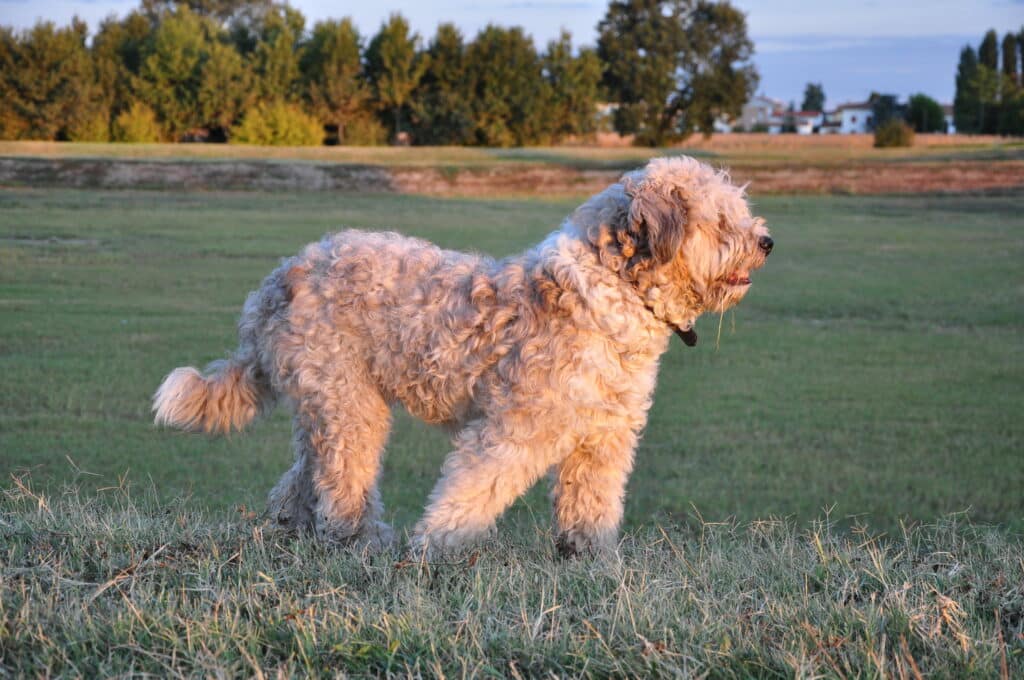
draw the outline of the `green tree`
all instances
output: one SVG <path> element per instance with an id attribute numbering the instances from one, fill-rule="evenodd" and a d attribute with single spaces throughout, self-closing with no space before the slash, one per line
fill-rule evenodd
<path id="1" fill-rule="evenodd" d="M 413 97 L 413 132 L 418 144 L 471 144 L 475 137 L 473 106 L 467 81 L 466 49 L 461 32 L 452 24 L 444 23 L 439 26 L 427 49 L 427 66 L 419 85 Z"/>
<path id="2" fill-rule="evenodd" d="M 978 61 L 980 65 L 994 70 L 998 70 L 998 36 L 995 30 L 989 30 L 985 35 L 978 49 Z"/>
<path id="3" fill-rule="evenodd" d="M 110 17 L 101 22 L 97 32 L 92 41 L 91 53 L 100 89 L 113 118 L 130 108 L 136 97 L 132 80 L 139 76 L 143 49 L 150 37 L 154 27 L 149 18 L 140 12 L 134 10 L 122 19 Z"/>
<path id="4" fill-rule="evenodd" d="M 1024 87 L 1024 25 L 1016 35 L 1017 40 L 1018 52 L 1020 64 L 1020 69 L 1018 73 L 1018 77 L 1017 84 Z"/>
<path id="5" fill-rule="evenodd" d="M 1010 84 L 1014 85 L 1018 84 L 1018 51 L 1017 36 L 1009 32 L 1005 34 L 1002 43 L 1002 71 L 1007 78 Z"/>
<path id="6" fill-rule="evenodd" d="M 747 35 L 745 15 L 726 2 L 711 2 L 707 0 L 613 0 L 599 25 L 598 53 L 605 65 L 604 84 L 619 106 L 615 119 L 616 128 L 622 133 L 635 133 L 639 143 L 655 145 L 686 136 L 695 130 L 710 135 L 716 117 L 737 115 L 756 87 L 758 76 L 752 62 L 753 44 Z"/>
<path id="7" fill-rule="evenodd" d="M 518 146 L 550 142 L 550 132 L 547 122 L 550 100 L 550 87 L 543 77 L 540 60 L 531 38 L 519 27 L 507 28 L 488 25 L 476 37 L 466 50 L 467 78 L 470 89 L 475 127 L 475 142 L 486 146 Z"/>
<path id="8" fill-rule="evenodd" d="M 550 42 L 542 59 L 543 71 L 552 93 L 549 122 L 552 134 L 557 138 L 568 136 L 585 136 L 593 133 L 596 128 L 596 109 L 599 98 L 599 90 L 602 73 L 602 67 L 595 51 L 590 49 L 582 49 L 577 56 L 573 55 L 571 36 L 567 31 L 562 31 L 559 39 Z"/>
<path id="9" fill-rule="evenodd" d="M 921 93 L 908 97 L 907 121 L 915 131 L 921 133 L 942 132 L 946 131 L 945 114 L 941 105 L 929 96 Z"/>
<path id="10" fill-rule="evenodd" d="M 204 122 L 199 103 L 203 66 L 209 51 L 212 25 L 209 21 L 193 13 L 185 6 L 172 13 L 165 13 L 156 29 L 143 47 L 138 77 L 134 79 L 134 88 L 140 100 L 155 112 L 162 126 L 174 140 L 186 131 L 201 126 Z"/>
<path id="11" fill-rule="evenodd" d="M 3 138 L 38 139 L 105 140 L 109 131 L 109 109 L 105 108 L 104 101 L 86 45 L 87 25 L 75 17 L 68 27 L 58 28 L 51 22 L 41 22 L 17 36 L 6 28 L 0 33 L 0 134 Z"/>
<path id="12" fill-rule="evenodd" d="M 976 53 L 972 47 L 964 46 L 961 51 L 956 78 L 956 85 L 954 101 L 954 125 L 959 133 L 976 133 L 980 131 L 980 98 L 977 88 L 977 77 L 979 66 Z"/>
<path id="13" fill-rule="evenodd" d="M 823 111 L 826 99 L 822 84 L 820 83 L 807 83 L 804 94 L 801 110 L 806 111 Z"/>
<path id="14" fill-rule="evenodd" d="M 256 88 L 261 99 L 268 101 L 294 101 L 299 98 L 300 82 L 300 72 L 298 48 L 304 30 L 305 20 L 301 12 L 286 5 L 274 5 L 269 7 L 252 26 L 256 41 L 250 57 L 256 80 Z"/>
<path id="15" fill-rule="evenodd" d="M 199 87 L 197 95 L 198 117 L 211 133 L 211 139 L 226 141 L 229 129 L 237 120 L 255 101 L 252 72 L 232 45 L 225 41 L 226 36 L 220 36 L 208 44 L 201 67 Z"/>
<path id="16" fill-rule="evenodd" d="M 986 134 L 994 134 L 998 132 L 1001 115 L 1002 76 L 999 71 L 980 64 L 973 80 L 973 90 L 977 96 L 978 108 L 979 132 Z"/>
<path id="17" fill-rule="evenodd" d="M 410 32 L 409 23 L 398 13 L 391 15 L 371 41 L 366 52 L 367 72 L 369 79 L 373 85 L 377 100 L 382 108 L 390 110 L 393 116 L 394 132 L 396 138 L 402 130 L 401 126 L 402 114 L 427 67 L 428 60 L 425 54 L 418 53 L 417 48 L 419 36 Z"/>
<path id="18" fill-rule="evenodd" d="M 346 123 L 366 115 L 371 92 L 364 78 L 361 56 L 361 36 L 350 18 L 344 18 L 340 22 L 331 20 L 319 22 L 315 25 L 311 37 L 304 47 L 300 63 L 307 100 L 310 110 L 326 125 L 332 143 L 346 143 Z"/>
<path id="19" fill-rule="evenodd" d="M 676 73 L 680 66 L 680 54 L 686 47 L 684 16 L 687 3 L 680 0 L 669 2 L 662 0 L 613 0 L 598 27 L 598 54 L 605 67 L 603 83 L 618 106 L 614 118 L 615 129 L 622 134 L 636 134 L 639 142 L 658 146 L 671 138 L 676 121 L 678 108 Z"/>
<path id="20" fill-rule="evenodd" d="M 878 128 L 895 119 L 899 120 L 903 120 L 905 112 L 903 107 L 899 105 L 897 96 L 890 94 L 880 94 L 873 91 L 868 100 L 872 107 L 872 129 Z"/>
<path id="21" fill-rule="evenodd" d="M 715 120 L 720 117 L 734 118 L 740 115 L 743 106 L 755 92 L 760 77 L 751 61 L 754 49 L 753 42 L 748 38 L 745 15 L 727 2 L 716 2 L 698 0 L 689 16 L 687 31 L 688 49 L 684 51 L 679 90 L 682 119 L 679 129 L 684 138 L 692 132 L 699 132 L 708 138 L 712 133 Z"/>
<path id="22" fill-rule="evenodd" d="M 156 20 L 164 14 L 185 7 L 195 14 L 212 19 L 220 25 L 224 25 L 239 13 L 257 8 L 264 9 L 273 4 L 268 0 L 142 0 L 141 7 L 142 12 Z"/>

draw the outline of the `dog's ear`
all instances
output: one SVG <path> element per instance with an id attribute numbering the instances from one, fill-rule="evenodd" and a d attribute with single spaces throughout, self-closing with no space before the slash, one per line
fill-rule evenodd
<path id="1" fill-rule="evenodd" d="M 628 216 L 628 231 L 643 244 L 658 265 L 663 265 L 673 260 L 682 246 L 685 233 L 686 217 L 686 207 L 682 199 L 673 195 L 669 188 L 653 186 L 649 183 L 627 182 L 625 186 L 627 195 L 631 198 Z"/>

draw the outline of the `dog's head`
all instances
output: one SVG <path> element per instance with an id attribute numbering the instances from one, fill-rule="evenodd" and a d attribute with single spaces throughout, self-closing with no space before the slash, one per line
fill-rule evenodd
<path id="1" fill-rule="evenodd" d="M 763 265 L 774 244 L 762 219 L 752 216 L 742 188 L 732 184 L 726 174 L 688 157 L 652 159 L 643 169 L 631 173 L 580 209 L 592 213 L 579 215 L 590 242 L 597 248 L 601 260 L 635 285 L 647 305 L 657 317 L 672 326 L 692 345 L 686 333 L 700 313 L 723 311 L 739 302 L 751 287 L 751 274 Z"/>

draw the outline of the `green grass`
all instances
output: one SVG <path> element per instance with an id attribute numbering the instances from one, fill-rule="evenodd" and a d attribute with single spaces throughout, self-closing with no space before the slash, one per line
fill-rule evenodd
<path id="1" fill-rule="evenodd" d="M 696 350 L 675 343 L 663 362 L 658 391 L 629 489 L 628 526 L 691 520 L 694 508 L 710 521 L 784 516 L 806 521 L 830 506 L 838 523 L 860 522 L 890 531 L 903 519 L 926 521 L 967 509 L 975 519 L 1024 530 L 1024 420 L 1024 229 L 1017 195 L 1000 198 L 770 198 L 756 201 L 779 245 L 742 306 L 725 317 L 717 349 L 718 318 L 702 318 Z M 536 241 L 556 225 L 575 202 L 491 201 L 385 196 L 113 192 L 14 189 L 0 192 L 0 465 L 4 472 L 27 470 L 44 489 L 75 480 L 86 489 L 117 485 L 122 477 L 172 500 L 183 496 L 207 508 L 261 507 L 265 493 L 290 462 L 288 419 L 282 412 L 229 439 L 212 439 L 153 428 L 149 415 L 149 397 L 168 370 L 220 358 L 235 346 L 234 324 L 245 296 L 279 260 L 327 231 L 346 225 L 375 229 L 392 227 L 450 246 L 506 255 Z M 389 511 L 402 527 L 416 518 L 448 447 L 443 434 L 399 415 L 386 458 L 384 492 Z M 509 515 L 513 523 L 547 514 L 544 488 L 537 488 Z"/>
<path id="2" fill-rule="evenodd" d="M 530 244 L 554 227 L 576 201 L 443 200 L 418 197 L 0 189 L 0 472 L 16 476 L 0 497 L 0 676 L 226 676 L 355 675 L 831 677 L 1022 677 L 1024 671 L 1024 508 L 1024 286 L 1022 197 L 774 197 L 754 201 L 771 226 L 778 246 L 745 302 L 725 319 L 717 348 L 719 318 L 702 319 L 697 349 L 675 344 L 664 360 L 656 400 L 629 488 L 626 535 L 615 558 L 564 562 L 553 554 L 544 489 L 538 487 L 503 520 L 501 538 L 468 557 L 423 568 L 398 562 L 399 553 L 369 557 L 274 533 L 259 515 L 265 493 L 290 462 L 288 420 L 282 412 L 229 439 L 211 439 L 154 429 L 148 399 L 167 370 L 220 357 L 234 346 L 234 324 L 245 294 L 284 256 L 341 225 L 399 229 L 446 245 L 504 255 Z M 384 491 L 389 515 L 404 529 L 417 517 L 448 445 L 441 434 L 399 415 L 386 460 Z"/>
<path id="3" fill-rule="evenodd" d="M 158 505 L 111 490 L 102 502 L 84 501 L 71 490 L 47 499 L 21 485 L 0 498 L 0 675 L 15 677 L 100 677 L 153 675 L 159 677 L 625 677 L 789 678 L 793 677 L 1010 678 L 1024 675 L 1024 546 L 1001 531 L 967 524 L 955 517 L 884 540 L 859 532 L 847 534 L 820 523 L 801 530 L 786 522 L 703 524 L 690 529 L 646 530 L 625 538 L 619 556 L 600 561 L 559 561 L 548 542 L 503 540 L 461 560 L 426 566 L 397 562 L 394 554 L 369 557 L 274 533 L 252 516 L 202 513 L 189 501 Z"/>

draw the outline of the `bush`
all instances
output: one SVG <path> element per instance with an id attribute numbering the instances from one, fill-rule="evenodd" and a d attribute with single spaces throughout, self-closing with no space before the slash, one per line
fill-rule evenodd
<path id="1" fill-rule="evenodd" d="M 109 109 L 99 109 L 82 115 L 71 121 L 65 133 L 68 141 L 77 142 L 106 142 L 110 141 Z"/>
<path id="2" fill-rule="evenodd" d="M 313 146 L 322 144 L 324 140 L 324 128 L 320 121 L 293 105 L 278 101 L 260 104 L 246 112 L 240 124 L 231 129 L 230 140 L 233 143 L 274 146 Z"/>
<path id="3" fill-rule="evenodd" d="M 339 138 L 339 143 L 343 145 L 365 146 L 382 145 L 387 143 L 388 137 L 388 130 L 372 115 L 357 115 L 344 123 Z"/>
<path id="4" fill-rule="evenodd" d="M 152 109 L 143 103 L 137 101 L 132 103 L 131 107 L 117 116 L 113 125 L 113 141 L 132 143 L 147 143 L 160 142 L 163 137 L 163 131 L 156 119 L 156 115 Z"/>
<path id="5" fill-rule="evenodd" d="M 914 131 L 907 123 L 902 120 L 896 119 L 891 119 L 875 130 L 874 145 L 876 148 L 897 147 L 908 147 L 913 146 L 914 140 Z"/>

